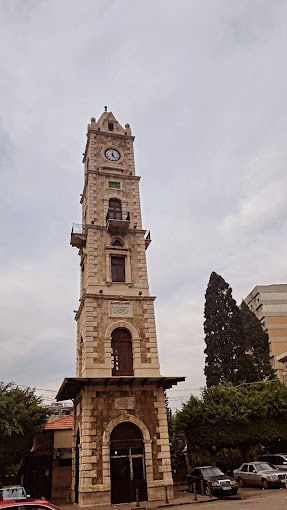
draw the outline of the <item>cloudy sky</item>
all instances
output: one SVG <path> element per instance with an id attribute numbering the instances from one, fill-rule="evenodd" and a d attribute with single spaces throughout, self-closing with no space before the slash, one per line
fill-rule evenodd
<path id="1" fill-rule="evenodd" d="M 0 380 L 56 390 L 65 376 L 73 376 L 75 371 L 75 326 L 73 310 L 77 308 L 79 295 L 78 251 L 68 246 L 72 222 L 80 220 L 79 196 L 83 184 L 81 157 L 85 142 L 86 125 L 91 116 L 99 117 L 106 104 L 122 124 L 129 122 L 136 137 L 135 146 L 137 173 L 142 176 L 141 185 L 144 226 L 151 229 L 153 241 L 147 253 L 151 292 L 157 296 L 156 311 L 162 375 L 187 375 L 187 382 L 171 394 L 173 407 L 204 385 L 204 353 L 203 316 L 204 294 L 211 271 L 219 272 L 231 285 L 239 302 L 257 284 L 287 283 L 286 247 L 287 205 L 286 139 L 287 123 L 286 89 L 287 4 L 285 0 L 177 0 L 147 0 L 8 0 L 0 2 L 0 209 L 1 216 L 0 259 Z"/>

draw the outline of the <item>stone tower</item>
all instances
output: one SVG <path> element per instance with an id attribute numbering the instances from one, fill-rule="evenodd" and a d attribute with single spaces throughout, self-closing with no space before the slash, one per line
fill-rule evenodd
<path id="1" fill-rule="evenodd" d="M 71 245 L 79 249 L 81 278 L 80 291 L 80 304 L 76 314 L 77 328 L 77 373 L 75 377 L 65 379 L 58 393 L 58 400 L 73 399 L 75 416 L 72 493 L 73 501 L 82 505 L 108 504 L 144 500 L 160 500 L 165 498 L 166 487 L 171 497 L 173 488 L 164 390 L 185 378 L 160 377 L 154 310 L 154 298 L 149 293 L 145 251 L 151 242 L 149 234 L 142 227 L 139 188 L 139 178 L 135 173 L 133 146 L 134 139 L 129 124 L 122 127 L 111 112 L 104 111 L 97 123 L 94 117 L 88 126 L 86 146 L 83 159 L 84 167 L 84 187 L 81 195 L 82 213 L 82 225 L 74 225 L 71 237 Z"/>

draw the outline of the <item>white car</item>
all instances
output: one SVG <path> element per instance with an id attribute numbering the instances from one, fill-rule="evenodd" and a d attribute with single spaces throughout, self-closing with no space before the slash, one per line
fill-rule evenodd
<path id="1" fill-rule="evenodd" d="M 31 497 L 30 496 L 26 494 L 24 487 L 14 485 L 16 486 L 12 486 L 2 487 L 0 490 L 0 501 L 9 501 L 7 500 L 20 501 L 18 500 L 24 501 Z"/>
<path id="2" fill-rule="evenodd" d="M 240 487 L 247 486 L 260 486 L 265 489 L 272 487 L 281 487 L 285 484 L 286 478 L 286 474 L 279 470 L 275 469 L 269 464 L 265 462 L 252 462 L 250 463 L 245 463 L 238 469 L 233 472 L 233 476 L 238 483 Z"/>

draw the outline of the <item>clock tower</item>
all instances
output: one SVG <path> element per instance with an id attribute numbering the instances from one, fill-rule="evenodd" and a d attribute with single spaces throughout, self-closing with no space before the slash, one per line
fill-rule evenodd
<path id="1" fill-rule="evenodd" d="M 181 377 L 161 377 L 160 372 L 154 313 L 154 298 L 149 293 L 145 251 L 151 242 L 150 235 L 142 226 L 139 190 L 139 178 L 135 172 L 133 145 L 134 140 L 129 123 L 122 127 L 111 112 L 106 109 L 97 122 L 93 117 L 87 129 L 87 141 L 83 158 L 84 168 L 84 184 L 81 196 L 82 212 L 82 223 L 73 226 L 70 244 L 78 249 L 80 260 L 80 303 L 75 318 L 77 322 L 77 360 L 76 377 L 65 378 L 57 396 L 58 400 L 74 399 L 74 436 L 72 493 L 73 501 L 81 506 L 129 502 L 140 500 L 164 500 L 166 489 L 171 497 L 173 488 L 164 390 L 185 379 Z"/>

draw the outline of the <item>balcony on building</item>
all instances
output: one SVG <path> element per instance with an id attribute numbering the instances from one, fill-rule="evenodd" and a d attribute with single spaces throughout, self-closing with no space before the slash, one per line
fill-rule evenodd
<path id="1" fill-rule="evenodd" d="M 74 247 L 76 247 L 80 249 L 84 247 L 86 244 L 86 229 L 85 225 L 81 224 L 78 224 L 74 223 L 72 228 L 70 244 Z"/>
<path id="2" fill-rule="evenodd" d="M 148 231 L 146 235 L 144 241 L 145 239 L 145 250 L 146 248 L 146 251 L 149 246 L 151 242 L 151 238 L 150 231 Z"/>
<path id="3" fill-rule="evenodd" d="M 106 222 L 107 232 L 111 234 L 112 235 L 123 235 L 127 233 L 130 223 L 130 214 L 129 212 L 124 216 L 121 211 L 118 211 L 115 215 L 115 211 L 109 209 L 107 214 L 106 217 Z"/>

